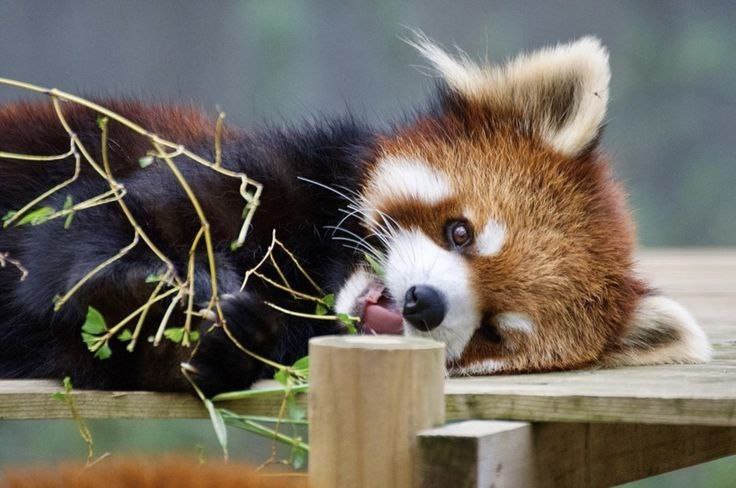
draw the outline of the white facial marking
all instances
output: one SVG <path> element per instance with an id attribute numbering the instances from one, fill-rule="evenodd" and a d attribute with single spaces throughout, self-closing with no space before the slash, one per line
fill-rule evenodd
<path id="1" fill-rule="evenodd" d="M 368 198 L 374 206 L 379 206 L 381 201 L 390 199 L 413 200 L 430 205 L 436 204 L 452 195 L 451 186 L 445 174 L 438 170 L 431 168 L 427 163 L 417 159 L 393 156 L 388 156 L 379 160 L 371 177 L 368 186 Z"/>
<path id="2" fill-rule="evenodd" d="M 407 323 L 404 328 L 405 334 L 426 337 L 445 342 L 449 359 L 455 359 L 460 356 L 480 322 L 480 315 L 471 283 L 471 276 L 469 268 L 462 256 L 444 249 L 439 246 L 419 230 L 401 230 L 396 232 L 389 245 L 385 270 L 385 284 L 402 309 L 404 296 L 410 287 L 417 285 L 431 285 L 445 295 L 447 310 L 443 322 L 435 329 L 427 332 L 417 330 Z"/>
<path id="3" fill-rule="evenodd" d="M 374 278 L 369 273 L 362 269 L 358 269 L 350 276 L 337 294 L 334 308 L 337 313 L 352 314 L 358 299 Z"/>
<path id="4" fill-rule="evenodd" d="M 490 256 L 498 254 L 501 250 L 504 244 L 506 237 L 506 229 L 504 225 L 494 220 L 489 220 L 478 235 L 476 239 L 476 244 L 479 254 L 486 256 Z"/>
<path id="5" fill-rule="evenodd" d="M 525 313 L 511 312 L 505 312 L 496 315 L 495 318 L 496 323 L 499 328 L 508 331 L 521 332 L 527 334 L 533 333 L 535 328 L 534 324 L 529 316 Z"/>

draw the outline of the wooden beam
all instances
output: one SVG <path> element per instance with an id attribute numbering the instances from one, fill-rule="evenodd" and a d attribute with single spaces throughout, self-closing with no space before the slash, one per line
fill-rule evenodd
<path id="1" fill-rule="evenodd" d="M 187 418 L 208 418 L 208 414 L 201 401 L 193 395 L 187 394 L 159 393 L 138 391 L 118 392 L 87 390 L 73 390 L 72 394 L 79 411 L 83 418 L 103 418 L 107 419 L 126 418 L 168 419 Z M 64 390 L 59 381 L 46 380 L 1 380 L 0 385 L 0 420 L 51 419 L 72 419 L 69 407 L 64 403 L 52 398 L 53 393 Z M 248 399 L 222 403 L 222 405 L 234 411 L 257 415 L 277 416 L 283 397 L 282 392 L 255 396 Z M 274 387 L 275 381 L 257 383 L 256 388 Z M 302 394 L 298 396 L 300 402 L 306 406 L 306 395 Z"/>
<path id="2" fill-rule="evenodd" d="M 587 424 L 553 423 L 530 424 L 523 422 L 489 421 L 469 421 L 420 432 L 419 437 L 419 453 L 422 487 L 430 488 L 451 486 L 455 488 L 554 487 L 607 487 L 698 464 L 736 453 L 736 428 L 618 424 Z"/>

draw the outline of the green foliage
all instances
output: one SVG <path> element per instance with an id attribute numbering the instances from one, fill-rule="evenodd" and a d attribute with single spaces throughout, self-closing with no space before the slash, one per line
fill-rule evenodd
<path id="1" fill-rule="evenodd" d="M 164 332 L 164 337 L 173 342 L 181 344 L 183 340 L 186 333 L 185 329 L 182 327 L 178 328 L 167 328 Z M 199 331 L 190 331 L 188 335 L 191 342 L 196 342 L 199 338 Z"/>
<path id="2" fill-rule="evenodd" d="M 124 329 L 123 331 L 118 334 L 117 339 L 124 342 L 130 341 L 133 337 L 133 336 L 129 329 Z"/>
<path id="3" fill-rule="evenodd" d="M 94 357 L 101 360 L 108 359 L 112 354 L 112 352 L 108 341 L 105 341 L 95 352 Z"/>
<path id="4" fill-rule="evenodd" d="M 18 221 L 16 225 L 20 226 L 28 224 L 34 225 L 39 225 L 44 223 L 49 220 L 49 217 L 55 213 L 55 208 L 48 206 L 44 206 L 26 214 Z"/>
<path id="5" fill-rule="evenodd" d="M 383 267 L 379 261 L 372 255 L 368 253 L 364 253 L 364 257 L 366 261 L 375 275 L 381 278 L 385 277 L 385 271 Z"/>
<path id="6" fill-rule="evenodd" d="M 72 210 L 73 204 L 73 199 L 71 195 L 67 195 L 63 207 L 63 211 L 69 211 L 65 220 L 64 224 L 64 228 L 67 229 L 71 226 L 75 213 L 73 209 Z"/>
<path id="7" fill-rule="evenodd" d="M 224 458 L 228 460 L 228 445 L 226 425 L 220 410 L 215 407 L 211 400 L 207 399 L 203 399 L 204 403 L 209 413 L 212 424 L 219 443 L 222 449 Z"/>
<path id="8" fill-rule="evenodd" d="M 103 333 L 107 331 L 107 326 L 104 318 L 100 312 L 94 308 L 90 306 L 87 313 L 85 322 L 82 328 L 83 331 L 93 335 L 98 335 Z"/>
<path id="9" fill-rule="evenodd" d="M 10 210 L 12 211 L 8 211 L 2 218 L 2 221 L 5 222 L 9 221 L 12 217 L 13 218 L 17 213 L 18 212 Z"/>
<path id="10" fill-rule="evenodd" d="M 94 308 L 89 306 L 85 322 L 82 327 L 82 338 L 88 349 L 94 353 L 94 357 L 102 360 L 107 359 L 113 354 L 109 344 L 108 328 L 104 318 L 100 312 Z"/>
<path id="11" fill-rule="evenodd" d="M 357 334 L 357 329 L 355 325 L 357 320 L 347 314 L 343 313 L 337 314 L 338 319 L 347 329 L 350 334 Z"/>
<path id="12" fill-rule="evenodd" d="M 156 283 L 164 279 L 164 275 L 156 274 L 149 274 L 145 279 L 145 283 Z"/>
<path id="13" fill-rule="evenodd" d="M 149 155 L 144 157 L 139 158 L 138 163 L 141 168 L 145 168 L 151 165 L 154 161 L 154 157 Z"/>

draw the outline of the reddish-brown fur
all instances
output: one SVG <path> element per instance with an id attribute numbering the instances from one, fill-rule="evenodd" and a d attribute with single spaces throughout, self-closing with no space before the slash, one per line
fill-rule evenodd
<path id="1" fill-rule="evenodd" d="M 306 475 L 301 474 L 281 476 L 255 473 L 252 467 L 242 464 L 209 460 L 200 466 L 196 459 L 182 457 L 127 457 L 119 458 L 114 456 L 88 468 L 78 463 L 63 463 L 56 466 L 34 466 L 6 469 L 0 480 L 3 486 L 9 488 L 170 488 L 203 488 L 207 487 L 226 488 L 298 488 L 307 486 Z"/>
<path id="2" fill-rule="evenodd" d="M 429 208 L 419 202 L 387 201 L 381 209 L 405 225 L 418 226 L 439 245 L 445 245 L 444 222 L 465 216 L 481 227 L 490 217 L 504 223 L 508 233 L 502 253 L 493 256 L 469 255 L 473 276 L 473 287 L 482 301 L 483 312 L 488 315 L 508 311 L 525 312 L 537 327 L 536 333 L 504 332 L 501 342 L 488 339 L 487 322 L 477 331 L 456 366 L 466 366 L 487 359 L 504 360 L 504 371 L 554 370 L 577 367 L 599 360 L 606 350 L 615 346 L 626 329 L 638 300 L 646 288 L 633 274 L 634 229 L 619 185 L 613 180 L 604 157 L 597 151 L 588 151 L 577 157 L 567 157 L 519 127 L 522 115 L 493 109 L 469 102 L 432 118 L 427 118 L 382 144 L 382 156 L 406 156 L 419 159 L 440 170 L 452 180 L 454 197 Z"/>

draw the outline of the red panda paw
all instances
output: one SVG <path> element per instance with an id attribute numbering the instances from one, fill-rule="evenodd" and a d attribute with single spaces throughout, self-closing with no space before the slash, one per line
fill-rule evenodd
<path id="1" fill-rule="evenodd" d="M 225 324 L 206 322 L 201 325 L 201 338 L 196 353 L 188 365 L 188 369 L 198 387 L 209 397 L 222 392 L 246 389 L 264 374 L 266 366 L 262 361 L 256 359 L 244 350 L 262 357 L 270 358 L 275 350 L 281 327 L 272 310 L 251 293 L 241 292 L 223 297 L 221 307 L 225 320 Z"/>

